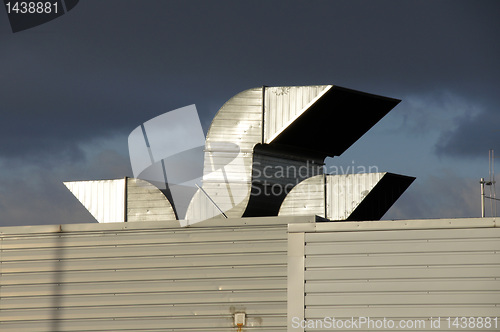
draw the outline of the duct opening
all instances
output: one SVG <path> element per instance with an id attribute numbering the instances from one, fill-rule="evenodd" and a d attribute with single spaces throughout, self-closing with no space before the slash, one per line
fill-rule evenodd
<path id="1" fill-rule="evenodd" d="M 269 144 L 279 146 L 285 146 L 315 154 L 323 159 L 327 157 L 339 156 L 353 144 L 393 108 L 398 104 L 401 100 L 369 94 L 336 86 L 334 86 L 322 96 L 305 111 Z"/>
<path id="2" fill-rule="evenodd" d="M 289 147 L 272 144 L 258 144 L 254 147 L 252 167 L 251 193 L 247 207 L 242 217 L 270 216 L 277 216 L 281 205 L 287 194 L 299 183 L 312 176 L 323 174 L 324 170 L 324 162 L 318 155 L 309 151 L 300 149 L 292 149 Z"/>
<path id="3" fill-rule="evenodd" d="M 390 173 L 386 173 L 382 178 L 366 196 L 349 216 L 346 220 L 352 221 L 375 220 L 380 220 L 383 216 L 407 189 L 416 178 L 413 177 Z"/>

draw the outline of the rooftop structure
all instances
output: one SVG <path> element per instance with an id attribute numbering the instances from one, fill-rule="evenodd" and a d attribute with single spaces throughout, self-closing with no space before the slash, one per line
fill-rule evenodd
<path id="1" fill-rule="evenodd" d="M 289 86 L 253 88 L 239 93 L 224 104 L 215 117 L 206 136 L 202 186 L 195 191 L 185 211 L 168 194 L 168 188 L 178 184 L 166 183 L 166 190 L 154 189 L 143 180 L 111 180 L 84 182 L 65 182 L 67 186 L 99 222 L 154 220 L 178 220 L 180 215 L 185 215 L 180 225 L 187 225 L 207 219 L 309 214 L 313 213 L 329 220 L 369 220 L 380 219 L 412 182 L 415 178 L 389 173 L 337 175 L 324 174 L 324 158 L 339 156 L 401 101 L 394 99 L 361 92 L 332 85 L 316 85 L 312 86 Z M 143 184 L 151 196 L 156 191 L 154 207 L 141 194 L 137 181 Z M 161 193 L 167 193 L 164 200 Z"/>

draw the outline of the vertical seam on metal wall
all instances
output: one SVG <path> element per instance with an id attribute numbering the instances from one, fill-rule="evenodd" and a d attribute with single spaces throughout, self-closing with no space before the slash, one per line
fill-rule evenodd
<path id="1" fill-rule="evenodd" d="M 127 222 L 128 220 L 128 182 L 128 178 L 126 175 L 124 178 L 124 218 L 124 222 Z"/>
<path id="2" fill-rule="evenodd" d="M 265 93 L 266 87 L 264 84 L 262 87 L 262 128 L 261 132 L 262 136 L 261 139 L 261 143 L 264 144 L 265 142 Z"/>
<path id="3" fill-rule="evenodd" d="M 2 295 L 2 291 L 3 287 L 1 287 L 2 285 L 2 279 L 3 273 L 2 275 L 3 269 L 3 243 L 4 237 L 2 233 L 0 231 L 0 311 L 2 307 L 2 300 L 3 296 Z"/>
<path id="4" fill-rule="evenodd" d="M 327 176 L 325 172 L 323 172 L 323 178 L 324 200 L 324 218 L 328 219 L 328 211 L 327 204 L 328 200 L 327 195 Z"/>
<path id="5" fill-rule="evenodd" d="M 293 328 L 292 319 L 296 317 L 301 321 L 303 321 L 305 316 L 305 234 L 303 231 L 298 233 L 288 233 L 287 272 L 287 323 L 288 331 L 295 330 L 298 332 L 302 332 L 305 330 L 299 326 L 299 328 Z"/>

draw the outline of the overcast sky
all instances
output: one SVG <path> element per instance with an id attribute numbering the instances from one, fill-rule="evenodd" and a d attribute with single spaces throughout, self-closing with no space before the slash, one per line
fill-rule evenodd
<path id="1" fill-rule="evenodd" d="M 6 12 L 0 9 L 0 225 L 21 225 L 96 222 L 61 182 L 72 180 L 112 179 L 132 175 L 127 146 L 128 134 L 141 123 L 165 112 L 196 103 L 205 132 L 222 104 L 240 91 L 257 86 L 332 84 L 403 100 L 397 107 L 340 157 L 327 160 L 328 165 L 376 166 L 380 170 L 418 177 L 383 219 L 400 219 L 480 216 L 479 178 L 488 176 L 488 149 L 495 149 L 500 157 L 500 1 L 334 1 L 222 1 L 82 0 L 72 11 L 46 24 L 17 33 L 11 32 Z M 333 123 L 332 130 L 342 130 L 341 125 Z"/>

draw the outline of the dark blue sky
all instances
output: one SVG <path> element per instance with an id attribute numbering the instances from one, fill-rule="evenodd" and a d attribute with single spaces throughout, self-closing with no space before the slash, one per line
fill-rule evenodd
<path id="1" fill-rule="evenodd" d="M 127 136 L 139 124 L 162 113 L 196 103 L 205 131 L 221 105 L 238 92 L 255 86 L 332 84 L 404 100 L 341 157 L 327 161 L 329 166 L 375 166 L 380 170 L 416 176 L 417 180 L 384 218 L 423 218 L 479 216 L 479 177 L 488 177 L 488 149 L 494 148 L 500 157 L 500 42 L 500 1 L 206 1 L 82 0 L 72 11 L 49 23 L 13 34 L 10 29 L 6 13 L 0 15 L 0 225 L 19 225 L 88 222 L 94 220 L 64 186 L 61 181 L 132 177 L 127 148 Z M 341 124 L 332 124 L 332 130 L 342 130 Z"/>

